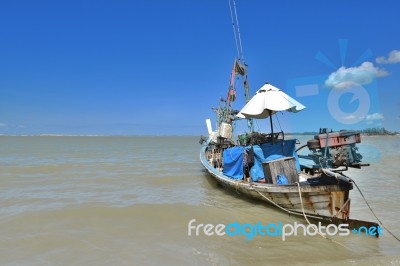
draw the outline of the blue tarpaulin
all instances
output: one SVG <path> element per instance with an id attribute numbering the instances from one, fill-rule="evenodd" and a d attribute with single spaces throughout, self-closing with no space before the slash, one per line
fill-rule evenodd
<path id="1" fill-rule="evenodd" d="M 253 181 L 259 181 L 260 179 L 264 179 L 264 173 L 262 163 L 263 162 L 265 161 L 263 152 L 260 146 L 259 145 L 255 145 L 253 146 L 254 154 L 254 164 L 250 170 L 250 176 Z M 247 148 L 250 149 L 250 146 Z"/>
<path id="2" fill-rule="evenodd" d="M 281 158 L 286 157 L 294 157 L 296 166 L 298 172 L 300 172 L 300 168 L 299 161 L 295 148 L 296 140 L 279 140 L 275 143 L 266 143 L 259 145 L 253 145 L 254 155 L 254 164 L 250 170 L 250 176 L 253 181 L 258 181 L 261 179 L 265 178 L 264 173 L 263 167 L 262 163 Z M 244 147 L 242 146 L 236 146 L 231 148 L 225 149 L 223 153 L 223 159 L 224 165 L 223 170 L 223 174 L 230 177 L 234 179 L 243 179 L 244 157 L 245 148 L 247 152 L 250 150 L 251 146 Z"/>
<path id="3" fill-rule="evenodd" d="M 244 161 L 243 163 L 244 151 L 245 147 L 241 146 L 238 146 L 230 148 L 224 150 L 223 155 L 223 159 L 224 165 L 223 170 L 223 174 L 230 177 L 234 179 L 242 179 L 243 177 L 243 171 Z"/>
<path id="4" fill-rule="evenodd" d="M 296 150 L 296 139 L 292 139 L 288 140 L 278 140 L 275 144 L 269 143 L 262 144 L 261 147 L 263 151 L 266 161 L 275 160 L 273 159 L 277 159 L 280 157 L 276 157 L 274 158 L 270 156 L 274 155 L 280 155 L 283 157 L 293 157 L 295 158 L 296 166 L 297 171 L 300 172 L 301 171 L 300 167 L 299 160 Z"/>

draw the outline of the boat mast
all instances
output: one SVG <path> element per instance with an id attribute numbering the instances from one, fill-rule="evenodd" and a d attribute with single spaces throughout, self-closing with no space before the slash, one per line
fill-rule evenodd
<path id="1" fill-rule="evenodd" d="M 231 90 L 231 86 L 234 86 L 234 79 L 236 75 L 241 75 L 243 80 L 244 92 L 246 103 L 250 100 L 250 90 L 247 75 L 247 66 L 244 59 L 243 49 L 241 40 L 239 24 L 236 8 L 236 4 L 235 0 L 228 0 L 229 4 L 232 24 L 235 41 L 237 52 L 237 60 L 236 58 L 232 72 L 230 88 Z M 253 119 L 247 119 L 248 128 L 250 132 L 254 132 Z"/>

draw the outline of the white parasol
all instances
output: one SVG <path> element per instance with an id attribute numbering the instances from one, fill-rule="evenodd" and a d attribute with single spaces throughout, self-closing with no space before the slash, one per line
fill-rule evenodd
<path id="1" fill-rule="evenodd" d="M 257 91 L 257 92 L 244 107 L 240 111 L 237 116 L 240 118 L 256 118 L 260 119 L 268 117 L 270 115 L 280 111 L 299 112 L 306 107 L 300 103 L 283 92 L 279 89 L 267 83 Z"/>
<path id="2" fill-rule="evenodd" d="M 257 91 L 257 92 L 250 100 L 241 110 L 237 115 L 240 118 L 246 118 L 248 119 L 253 118 L 260 119 L 270 117 L 271 128 L 271 132 L 273 135 L 272 116 L 273 114 L 279 111 L 299 112 L 306 107 L 300 103 L 283 92 L 279 89 L 267 83 Z"/>

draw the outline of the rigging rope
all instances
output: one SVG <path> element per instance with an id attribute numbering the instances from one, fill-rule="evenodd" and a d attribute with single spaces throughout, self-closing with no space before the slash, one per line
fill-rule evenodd
<path id="1" fill-rule="evenodd" d="M 398 241 L 400 242 L 400 239 L 395 235 L 387 228 L 384 226 L 382 222 L 377 216 L 374 212 L 372 208 L 369 204 L 365 197 L 361 191 L 361 190 L 358 186 L 354 180 L 349 177 L 348 177 L 354 184 L 358 190 L 360 194 L 364 200 L 366 204 L 370 210 L 371 212 L 378 221 L 383 228 L 393 237 Z"/>
<path id="2" fill-rule="evenodd" d="M 305 219 L 308 223 L 310 226 L 311 224 L 306 215 L 305 212 L 302 199 L 301 191 L 299 182 L 296 182 L 296 183 L 298 187 L 299 196 L 302 209 L 303 215 Z M 317 234 L 319 235 L 325 239 L 330 240 L 330 241 L 339 245 L 350 250 L 352 250 L 351 249 L 343 244 L 336 241 L 323 235 L 317 228 L 316 230 Z"/>
<path id="3" fill-rule="evenodd" d="M 234 36 L 237 52 L 238 57 L 240 58 L 240 54 L 239 49 L 237 38 L 236 29 L 235 23 L 232 10 L 231 0 L 228 0 L 230 9 L 231 18 L 233 30 Z"/>
<path id="4" fill-rule="evenodd" d="M 274 201 L 271 200 L 255 188 L 255 186 L 252 186 L 253 189 L 261 196 L 272 204 L 284 211 L 290 214 L 299 215 L 299 213 L 293 212 L 283 207 L 282 207 L 274 202 Z"/>
<path id="5" fill-rule="evenodd" d="M 343 174 L 341 174 L 341 175 L 346 177 L 350 179 L 354 184 L 362 197 L 364 201 L 373 215 L 377 220 L 382 227 L 383 228 L 393 237 L 398 241 L 400 242 L 400 241 L 399 237 L 398 237 L 392 233 L 389 229 L 384 226 L 382 222 L 377 216 L 368 202 L 363 194 L 361 190 L 358 186 L 356 182 L 351 178 Z M 332 175 L 328 173 L 330 172 L 324 170 L 324 168 L 322 168 L 322 170 L 325 174 L 333 176 Z"/>
<path id="6" fill-rule="evenodd" d="M 230 9 L 231 18 L 234 35 L 237 52 L 238 57 L 244 64 L 244 57 L 242 44 L 240 32 L 239 23 L 236 8 L 236 4 L 235 0 L 229 0 L 228 0 Z"/>
<path id="7" fill-rule="evenodd" d="M 241 53 L 239 58 L 241 58 L 244 64 L 244 58 L 242 45 L 240 31 L 238 17 L 237 18 L 236 4 L 235 0 L 233 0 L 233 3 L 235 15 L 237 27 L 237 30 L 239 42 L 240 51 Z"/>
<path id="8" fill-rule="evenodd" d="M 235 42 L 237 53 L 237 59 L 235 60 L 235 68 L 237 66 L 242 70 L 240 71 L 236 70 L 236 74 L 241 74 L 244 87 L 244 92 L 246 103 L 250 100 L 250 91 L 248 82 L 247 77 L 247 72 L 246 68 L 247 66 L 245 63 L 242 43 L 241 38 L 240 30 L 235 0 L 228 0 L 233 30 Z M 253 119 L 247 119 L 248 127 L 250 132 L 254 132 Z M 237 65 L 236 64 L 238 61 L 241 63 Z M 243 63 L 243 67 L 239 65 Z"/>
<path id="9" fill-rule="evenodd" d="M 271 203 L 282 210 L 288 213 L 288 214 L 292 214 L 302 216 L 305 218 L 309 225 L 311 225 L 311 224 L 308 219 L 307 216 L 314 218 L 319 218 L 312 215 L 306 215 L 304 209 L 303 205 L 301 192 L 300 188 L 300 184 L 297 182 L 295 183 L 297 184 L 302 210 L 302 214 L 295 212 L 289 210 L 279 205 L 264 195 L 253 186 L 252 187 L 258 194 Z M 323 235 L 317 229 L 317 233 L 325 239 L 328 240 L 350 250 L 352 250 L 351 249 L 343 244 L 336 241 Z"/>
<path id="10" fill-rule="evenodd" d="M 278 120 L 279 127 L 281 132 L 283 132 L 279 119 L 278 114 L 277 112 L 275 116 L 276 116 L 276 118 L 277 122 Z"/>

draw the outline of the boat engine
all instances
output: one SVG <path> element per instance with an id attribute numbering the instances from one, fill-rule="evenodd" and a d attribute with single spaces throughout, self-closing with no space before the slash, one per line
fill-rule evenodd
<path id="1" fill-rule="evenodd" d="M 349 131 L 345 130 L 330 132 L 326 129 L 320 129 L 319 134 L 314 136 L 314 139 L 308 141 L 307 145 L 312 154 L 310 154 L 316 164 L 326 167 L 336 168 L 340 166 L 360 168 L 362 166 L 366 166 L 369 164 L 361 164 L 362 156 L 358 151 L 356 144 L 361 142 L 361 138 L 360 134 L 353 131 Z"/>

